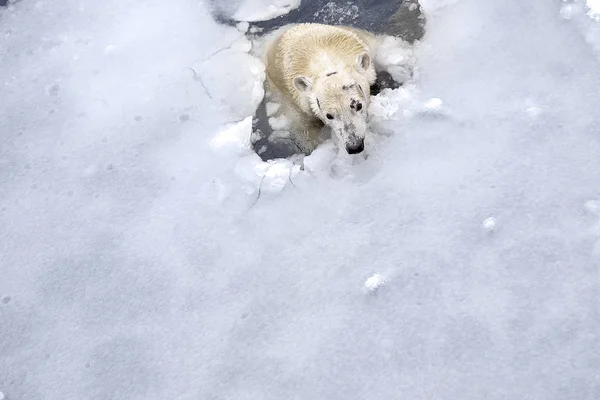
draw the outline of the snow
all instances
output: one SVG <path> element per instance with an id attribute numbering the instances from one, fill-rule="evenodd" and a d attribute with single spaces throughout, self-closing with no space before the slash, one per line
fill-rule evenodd
<path id="1" fill-rule="evenodd" d="M 416 61 L 411 47 L 400 39 L 392 37 L 385 37 L 380 44 L 375 62 L 379 69 L 383 69 L 389 72 L 394 80 L 401 83 L 406 82 L 411 78 L 412 71 L 416 66 Z"/>
<path id="2" fill-rule="evenodd" d="M 600 60 L 600 3 L 596 0 L 564 0 L 560 10 L 560 14 L 563 18 L 572 22 L 577 26 L 585 40 L 592 46 L 596 53 L 597 58 Z"/>
<path id="3" fill-rule="evenodd" d="M 385 281 L 382 275 L 376 273 L 365 281 L 365 287 L 368 292 L 374 292 L 385 284 Z"/>
<path id="4" fill-rule="evenodd" d="M 210 143 L 211 146 L 214 150 L 227 152 L 235 154 L 242 154 L 251 152 L 250 143 L 250 138 L 252 126 L 252 116 L 248 116 L 243 121 L 226 126 L 223 130 L 214 135 Z"/>
<path id="5" fill-rule="evenodd" d="M 206 5 L 192 0 L 107 2 L 42 0 L 16 2 L 0 11 L 0 259 L 0 387 L 6 399 L 396 399 L 599 399 L 598 375 L 600 231 L 600 125 L 599 24 L 591 1 L 426 0 L 428 32 L 418 47 L 393 54 L 393 60 L 413 60 L 418 72 L 403 88 L 383 91 L 371 104 L 371 130 L 365 154 L 350 156 L 328 141 L 304 160 L 304 170 L 289 160 L 262 161 L 250 148 L 252 116 L 263 95 L 264 65 L 250 53 L 253 45 L 238 28 L 214 23 Z M 272 2 L 249 0 L 244 7 L 257 15 L 270 15 Z M 374 296 L 364 295 L 376 270 L 388 284 Z M 482 235 L 481 223 L 492 216 L 502 228 Z"/>
<path id="6" fill-rule="evenodd" d="M 486 231 L 491 232 L 495 230 L 496 228 L 497 221 L 496 220 L 494 217 L 488 217 L 482 222 L 482 226 Z"/>
<path id="7" fill-rule="evenodd" d="M 241 3 L 233 15 L 234 20 L 252 22 L 268 20 L 286 14 L 299 7 L 301 0 L 246 0 L 241 2 Z"/>
<path id="8" fill-rule="evenodd" d="M 267 116 L 271 116 L 275 114 L 279 108 L 280 106 L 280 104 L 273 102 L 267 102 L 266 105 L 266 112 Z"/>
<path id="9" fill-rule="evenodd" d="M 243 33 L 246 33 L 249 29 L 249 23 L 247 22 L 239 22 L 236 26 L 239 31 Z"/>
<path id="10" fill-rule="evenodd" d="M 587 0 L 586 3 L 587 7 L 589 8 L 588 15 L 591 18 L 598 20 L 600 19 L 600 1 L 598 0 Z"/>

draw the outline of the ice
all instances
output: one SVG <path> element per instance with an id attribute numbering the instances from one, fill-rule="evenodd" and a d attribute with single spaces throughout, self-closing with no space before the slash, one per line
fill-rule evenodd
<path id="1" fill-rule="evenodd" d="M 489 232 L 493 232 L 496 228 L 497 221 L 496 220 L 494 217 L 487 217 L 482 223 L 482 225 L 483 229 Z"/>
<path id="2" fill-rule="evenodd" d="M 410 79 L 416 66 L 412 47 L 405 42 L 398 38 L 387 36 L 382 39 L 378 48 L 375 62 L 378 68 L 388 71 L 392 77 L 396 82 L 403 83 Z"/>
<path id="3" fill-rule="evenodd" d="M 216 151 L 221 152 L 225 152 L 242 155 L 251 152 L 250 141 L 250 137 L 252 133 L 252 116 L 248 116 L 242 122 L 231 124 L 215 135 L 211 140 L 210 145 Z"/>
<path id="4" fill-rule="evenodd" d="M 242 2 L 239 7 L 233 15 L 234 19 L 240 21 L 247 21 L 251 22 L 268 20 L 288 13 L 292 10 L 297 8 L 300 4 L 302 0 L 247 0 Z"/>
<path id="5" fill-rule="evenodd" d="M 596 400 L 600 397 L 599 375 L 600 222 L 596 205 L 600 196 L 600 92 L 598 24 L 587 1 L 426 0 L 427 34 L 415 49 L 407 48 L 418 71 L 400 89 L 382 91 L 372 102 L 366 153 L 350 156 L 329 140 L 308 157 L 264 162 L 251 149 L 252 117 L 263 96 L 264 65 L 252 54 L 252 44 L 237 27 L 215 24 L 206 4 L 191 0 L 114 2 L 41 0 L 15 2 L 0 12 L 0 390 L 9 400 L 152 399 L 563 399 Z M 366 279 L 379 273 L 387 285 L 366 296 Z M 268 16 L 268 4 L 251 0 L 246 9 Z M 482 221 L 496 219 L 494 234 L 482 234 Z M 573 5 L 567 20 L 564 6 Z"/>
<path id="6" fill-rule="evenodd" d="M 368 292 L 374 292 L 385 284 L 385 280 L 382 275 L 376 273 L 365 281 L 365 287 Z"/>
<path id="7" fill-rule="evenodd" d="M 246 33 L 249 29 L 249 23 L 247 22 L 239 22 L 236 26 L 239 31 L 243 33 Z"/>
<path id="8" fill-rule="evenodd" d="M 564 0 L 560 10 L 560 14 L 564 19 L 572 21 L 578 28 L 587 42 L 593 47 L 596 53 L 598 60 L 600 60 L 600 5 L 597 0 L 574 0 L 564 1 Z"/>
<path id="9" fill-rule="evenodd" d="M 267 116 L 271 116 L 275 114 L 279 108 L 280 106 L 280 104 L 273 102 L 267 102 L 266 105 L 266 112 Z"/>
<path id="10" fill-rule="evenodd" d="M 290 121 L 285 115 L 281 115 L 277 117 L 270 117 L 268 121 L 270 126 L 274 130 L 285 130 L 291 128 Z"/>
<path id="11" fill-rule="evenodd" d="M 282 191 L 290 181 L 293 171 L 294 173 L 295 166 L 293 162 L 285 159 L 279 159 L 279 160 L 268 161 L 268 167 L 265 171 L 263 181 L 261 185 L 261 191 L 268 193 L 278 193 Z"/>
<path id="12" fill-rule="evenodd" d="M 312 152 L 310 156 L 305 157 L 303 161 L 304 169 L 315 176 L 329 176 L 331 172 L 331 166 L 333 161 L 337 154 L 337 146 L 330 140 L 320 146 Z"/>
<path id="13" fill-rule="evenodd" d="M 191 65 L 194 76 L 202 85 L 212 100 L 217 100 L 230 114 L 232 118 L 241 119 L 253 114 L 264 95 L 263 83 L 265 78 L 264 66 L 260 60 L 247 53 L 251 48 L 251 44 L 247 39 L 234 41 L 227 49 L 212 56 L 207 60 Z M 245 66 L 241 70 L 240 65 Z M 223 82 L 228 82 L 224 86 Z"/>
<path id="14" fill-rule="evenodd" d="M 595 20 L 600 21 L 600 1 L 598 0 L 586 0 L 586 4 L 589 9 L 588 14 L 591 18 Z"/>
<path id="15" fill-rule="evenodd" d="M 385 93 L 386 95 L 375 96 L 371 98 L 371 103 L 369 106 L 369 112 L 372 117 L 377 120 L 384 119 L 390 119 L 399 111 L 400 107 L 398 103 L 390 100 L 390 96 Z"/>

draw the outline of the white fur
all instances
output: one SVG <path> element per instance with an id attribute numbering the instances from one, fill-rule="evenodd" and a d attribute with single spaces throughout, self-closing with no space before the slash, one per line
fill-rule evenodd
<path id="1" fill-rule="evenodd" d="M 378 42 L 375 36 L 367 32 L 351 28 L 317 24 L 301 24 L 280 29 L 264 46 L 263 53 L 266 69 L 268 89 L 282 105 L 278 112 L 286 115 L 291 122 L 293 138 L 303 151 L 309 153 L 325 139 L 320 133 L 323 125 L 328 126 L 349 152 L 362 145 L 367 127 L 367 112 L 370 100 L 370 87 L 375 81 L 376 74 L 373 62 Z"/>

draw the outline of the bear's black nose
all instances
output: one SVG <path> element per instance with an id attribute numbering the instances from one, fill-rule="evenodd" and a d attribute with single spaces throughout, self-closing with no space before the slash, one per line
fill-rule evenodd
<path id="1" fill-rule="evenodd" d="M 347 145 L 346 148 L 348 154 L 356 154 L 361 153 L 364 149 L 364 140 L 361 140 L 361 141 L 355 144 L 351 145 Z"/>

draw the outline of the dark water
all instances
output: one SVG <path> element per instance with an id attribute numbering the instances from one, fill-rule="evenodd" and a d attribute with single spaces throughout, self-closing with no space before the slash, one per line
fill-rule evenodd
<path id="1" fill-rule="evenodd" d="M 417 0 L 356 0 L 352 1 L 312 0 L 303 0 L 298 8 L 285 15 L 270 20 L 253 23 L 250 25 L 263 29 L 265 33 L 290 23 L 296 23 L 313 22 L 336 25 L 348 25 L 375 33 L 379 33 L 398 36 L 411 43 L 423 36 L 425 23 Z M 214 18 L 221 23 L 232 24 L 239 22 L 232 18 L 241 0 L 211 0 L 211 5 Z"/>
<path id="2" fill-rule="evenodd" d="M 303 0 L 299 8 L 285 15 L 266 21 L 251 23 L 251 27 L 259 28 L 263 34 L 288 24 L 295 23 L 314 22 L 335 25 L 348 25 L 375 33 L 397 36 L 410 43 L 420 39 L 424 35 L 425 22 L 417 0 L 366 0 L 344 1 L 318 0 Z M 261 138 L 254 143 L 254 148 L 263 160 L 288 157 L 298 152 L 298 148 L 288 140 L 269 140 L 272 133 L 266 113 L 266 105 L 264 99 L 256 111 L 253 123 L 253 129 L 255 136 Z M 240 1 L 232 0 L 228 1 L 212 0 L 211 5 L 214 18 L 224 24 L 233 25 L 239 22 L 232 18 Z M 371 94 L 375 95 L 384 88 L 396 88 L 401 85 L 394 81 L 388 73 L 382 71 L 378 73 L 376 84 L 371 89 Z"/>

